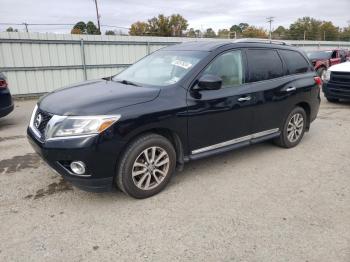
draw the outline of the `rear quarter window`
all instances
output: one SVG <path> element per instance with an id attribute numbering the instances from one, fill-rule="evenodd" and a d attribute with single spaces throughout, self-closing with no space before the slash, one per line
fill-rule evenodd
<path id="1" fill-rule="evenodd" d="M 276 50 L 270 49 L 250 49 L 246 51 L 247 55 L 248 64 L 249 70 L 249 82 L 254 82 L 272 79 L 277 78 L 283 76 L 283 67 L 282 62 Z"/>
<path id="2" fill-rule="evenodd" d="M 279 52 L 283 58 L 284 61 L 286 65 L 287 73 L 287 74 L 291 75 L 294 74 L 298 74 L 307 72 L 310 70 L 310 66 L 308 62 L 306 60 L 299 52 L 287 50 L 279 50 Z"/>

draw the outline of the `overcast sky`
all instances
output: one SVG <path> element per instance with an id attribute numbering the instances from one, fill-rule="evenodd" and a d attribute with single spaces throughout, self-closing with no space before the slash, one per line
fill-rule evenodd
<path id="1" fill-rule="evenodd" d="M 211 27 L 216 30 L 220 28 L 228 28 L 232 25 L 242 22 L 246 22 L 250 24 L 267 28 L 266 17 L 275 16 L 274 27 L 278 25 L 288 26 L 299 17 L 308 16 L 323 20 L 332 21 L 336 26 L 345 27 L 350 21 L 350 0 L 280 0 L 244 0 L 129 0 L 125 1 L 119 0 L 98 0 L 102 24 L 129 27 L 133 22 L 146 20 L 161 13 L 168 15 L 175 13 L 181 14 L 188 20 L 190 27 L 197 29 L 204 29 Z M 94 0 L 0 0 L 1 5 L 0 12 L 0 23 L 75 23 L 79 21 L 96 21 Z M 69 27 L 63 26 L 30 26 L 29 31 L 51 32 L 64 33 L 69 32 Z M 0 26 L 1 32 L 9 26 Z M 16 26 L 19 30 L 23 30 L 23 26 Z"/>

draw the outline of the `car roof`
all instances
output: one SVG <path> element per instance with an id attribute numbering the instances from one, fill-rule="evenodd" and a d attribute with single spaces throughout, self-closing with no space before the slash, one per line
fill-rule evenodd
<path id="1" fill-rule="evenodd" d="M 174 51 L 207 51 L 209 52 L 225 46 L 229 46 L 233 48 L 253 47 L 266 48 L 277 48 L 286 49 L 299 50 L 292 46 L 284 44 L 280 44 L 264 42 L 254 42 L 254 40 L 250 41 L 242 41 L 238 42 L 232 41 L 223 41 L 218 40 L 210 41 L 201 40 L 199 41 L 192 41 L 175 44 L 164 48 L 161 50 Z"/>

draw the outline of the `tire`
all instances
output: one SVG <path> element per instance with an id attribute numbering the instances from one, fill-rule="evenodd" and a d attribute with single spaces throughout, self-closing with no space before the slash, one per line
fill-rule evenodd
<path id="1" fill-rule="evenodd" d="M 334 98 L 326 97 L 327 101 L 331 103 L 334 103 L 339 102 L 339 99 Z"/>
<path id="2" fill-rule="evenodd" d="M 164 189 L 170 180 L 175 170 L 176 162 L 176 155 L 175 150 L 171 142 L 163 136 L 156 134 L 146 134 L 135 139 L 128 145 L 121 158 L 117 170 L 116 178 L 115 180 L 118 187 L 125 193 L 130 196 L 138 199 L 142 199 L 150 197 L 158 193 Z"/>
<path id="3" fill-rule="evenodd" d="M 324 81 L 325 75 L 327 70 L 323 67 L 322 67 L 318 69 L 317 68 L 317 73 L 322 80 L 323 81 Z"/>
<path id="4" fill-rule="evenodd" d="M 290 113 L 286 119 L 281 130 L 281 135 L 273 141 L 279 146 L 285 148 L 290 148 L 294 147 L 299 144 L 299 143 L 303 137 L 306 129 L 308 119 L 306 113 L 304 109 L 300 107 L 295 107 Z M 302 118 L 302 125 L 300 124 L 296 125 L 294 121 L 294 127 L 293 125 L 293 121 L 297 120 L 297 115 Z M 295 136 L 290 134 L 294 132 Z M 291 118 L 295 117 L 293 120 Z"/>

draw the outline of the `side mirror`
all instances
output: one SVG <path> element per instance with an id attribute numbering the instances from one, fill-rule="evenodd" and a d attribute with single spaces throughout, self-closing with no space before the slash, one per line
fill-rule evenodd
<path id="1" fill-rule="evenodd" d="M 219 77 L 215 75 L 206 74 L 206 75 L 201 76 L 198 82 L 198 86 L 197 90 L 217 90 L 221 88 L 222 86 L 222 79 Z"/>

